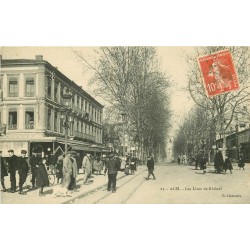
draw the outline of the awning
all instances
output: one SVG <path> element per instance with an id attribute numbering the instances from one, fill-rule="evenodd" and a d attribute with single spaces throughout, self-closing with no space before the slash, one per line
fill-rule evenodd
<path id="1" fill-rule="evenodd" d="M 74 150 L 78 150 L 89 151 L 89 147 L 85 146 L 77 145 L 71 145 L 73 151 Z"/>

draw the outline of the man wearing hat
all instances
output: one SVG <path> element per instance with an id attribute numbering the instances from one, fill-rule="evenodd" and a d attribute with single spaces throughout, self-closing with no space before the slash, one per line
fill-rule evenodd
<path id="1" fill-rule="evenodd" d="M 18 175 L 19 173 L 19 194 L 26 194 L 23 191 L 23 184 L 25 183 L 27 176 L 29 170 L 28 163 L 25 158 L 27 151 L 25 150 L 21 150 L 21 156 L 19 158 Z"/>
<path id="2" fill-rule="evenodd" d="M 91 158 L 91 154 L 88 152 L 86 156 L 83 158 L 82 165 L 83 170 L 84 174 L 84 179 L 83 183 L 84 185 L 88 185 L 88 180 L 90 176 L 92 171 L 92 167 L 93 163 Z"/>
<path id="3" fill-rule="evenodd" d="M 112 186 L 112 192 L 115 193 L 116 191 L 116 183 L 117 173 L 119 166 L 119 165 L 118 161 L 114 158 L 114 154 L 111 153 L 109 156 L 109 160 L 106 163 L 105 169 L 104 171 L 104 175 L 106 175 L 107 170 L 108 172 L 108 185 L 107 190 L 110 191 Z"/>
<path id="4" fill-rule="evenodd" d="M 69 185 L 71 181 L 71 177 L 73 172 L 73 165 L 71 159 L 71 155 L 72 157 L 71 151 L 68 151 L 63 160 L 63 178 L 61 183 L 61 187 L 65 190 L 63 192 L 66 197 L 68 191 Z"/>
<path id="5" fill-rule="evenodd" d="M 0 159 L 1 165 L 0 163 L 1 173 L 1 183 L 3 190 L 1 191 L 6 192 L 6 190 L 4 182 L 4 177 L 9 175 L 8 174 L 8 173 L 6 169 L 5 163 L 2 156 L 2 152 L 0 149 Z"/>
<path id="6" fill-rule="evenodd" d="M 72 163 L 72 169 L 71 180 L 68 187 L 69 190 L 76 190 L 76 179 L 78 174 L 78 170 L 77 165 L 76 158 L 75 158 L 77 153 L 75 151 L 71 151 L 71 155 L 70 159 Z"/>
<path id="7" fill-rule="evenodd" d="M 224 163 L 222 152 L 217 148 L 216 147 L 216 151 L 214 161 L 214 167 L 217 173 L 221 173 Z"/>
<path id="8" fill-rule="evenodd" d="M 228 154 L 226 154 L 226 156 L 225 161 L 223 166 L 224 172 L 225 175 L 227 173 L 225 172 L 229 169 L 230 170 L 230 174 L 232 174 L 232 171 L 233 167 L 230 159 L 230 155 Z"/>
<path id="9" fill-rule="evenodd" d="M 9 156 L 10 156 L 8 160 L 8 170 L 10 174 L 11 189 L 11 193 L 14 193 L 16 190 L 16 172 L 18 165 L 18 157 L 14 154 L 14 150 L 10 149 L 9 151 L 8 149 Z"/>

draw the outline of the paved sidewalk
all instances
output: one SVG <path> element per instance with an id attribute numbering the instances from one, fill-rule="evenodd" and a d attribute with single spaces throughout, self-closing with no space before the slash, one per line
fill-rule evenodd
<path id="1" fill-rule="evenodd" d="M 71 203 L 71 200 L 77 199 L 78 197 L 89 194 L 98 188 L 102 188 L 105 189 L 107 185 L 108 179 L 108 175 L 104 176 L 105 175 L 92 175 L 90 179 L 91 184 L 87 185 L 83 185 L 83 179 L 84 175 L 80 172 L 77 178 L 77 191 L 72 191 L 69 196 L 66 197 L 62 196 L 54 197 L 58 189 L 60 189 L 60 185 L 55 185 L 51 187 L 45 187 L 44 192 L 45 196 L 40 198 L 38 189 L 34 190 L 30 190 L 25 187 L 23 191 L 27 194 L 25 195 L 21 195 L 17 192 L 13 193 L 5 192 L 1 192 L 1 203 L 4 204 L 54 204 Z M 126 177 L 125 172 L 119 171 L 117 176 L 117 180 L 124 178 L 129 178 L 130 175 Z M 135 173 L 136 175 L 146 170 L 146 166 L 139 166 Z M 8 190 L 10 186 L 9 176 L 5 178 L 5 185 Z M 17 187 L 18 185 L 18 173 L 17 176 Z"/>

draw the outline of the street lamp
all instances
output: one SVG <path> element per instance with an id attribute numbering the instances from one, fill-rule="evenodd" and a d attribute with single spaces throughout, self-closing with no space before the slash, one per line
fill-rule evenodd
<path id="1" fill-rule="evenodd" d="M 121 113 L 123 124 L 123 156 L 125 156 L 125 124 L 127 117 L 127 113 L 123 112 Z"/>
<path id="2" fill-rule="evenodd" d="M 72 124 L 74 119 L 73 118 L 71 114 L 72 111 L 70 105 L 71 100 L 72 96 L 72 92 L 71 94 L 68 89 L 67 89 L 63 95 L 62 96 L 62 97 L 64 101 L 64 106 L 60 109 L 61 113 L 60 120 L 61 118 L 62 125 L 65 129 L 65 155 L 67 154 L 68 140 L 68 129 L 71 128 L 71 124 Z"/>

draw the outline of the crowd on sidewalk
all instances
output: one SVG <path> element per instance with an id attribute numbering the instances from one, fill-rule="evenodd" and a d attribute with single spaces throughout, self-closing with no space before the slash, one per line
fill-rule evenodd
<path id="1" fill-rule="evenodd" d="M 226 154 L 225 159 L 223 157 L 222 151 L 218 149 L 220 148 L 216 148 L 215 151 L 214 162 L 214 166 L 215 172 L 219 174 L 221 173 L 226 174 L 228 169 L 230 172 L 230 174 L 232 174 L 233 166 L 231 158 L 229 153 Z M 196 171 L 199 167 L 200 170 L 203 170 L 203 174 L 206 174 L 206 171 L 208 160 L 204 151 L 201 150 L 193 157 L 192 162 L 194 162 Z M 239 168 L 245 170 L 245 163 L 242 155 L 239 155 L 239 160 L 238 158 L 237 164 Z M 179 166 L 181 162 L 181 158 L 178 156 L 177 160 L 178 164 Z"/>
<path id="2" fill-rule="evenodd" d="M 44 188 L 49 186 L 48 172 L 52 171 L 55 173 L 57 185 L 53 186 L 53 191 L 54 197 L 61 196 L 71 196 L 71 193 L 78 191 L 76 183 L 77 177 L 81 169 L 84 176 L 83 181 L 83 185 L 90 185 L 93 181 L 91 179 L 91 174 L 104 175 L 108 174 L 108 179 L 107 190 L 109 191 L 116 192 L 116 183 L 117 173 L 119 170 L 123 170 L 125 174 L 133 174 L 137 170 L 138 160 L 130 154 L 120 158 L 117 153 L 111 153 L 107 156 L 105 155 L 93 157 L 89 151 L 82 159 L 80 154 L 74 151 L 70 151 L 57 157 L 52 154 L 46 157 L 40 157 L 36 151 L 32 152 L 32 155 L 27 159 L 26 155 L 27 151 L 22 149 L 20 158 L 16 156 L 14 150 L 10 149 L 8 152 L 10 156 L 4 160 L 2 156 L 2 151 L 0 151 L 1 165 L 1 179 L 2 191 L 12 193 L 18 192 L 21 195 L 28 194 L 23 191 L 23 186 L 26 181 L 27 176 L 30 171 L 31 175 L 31 180 L 32 186 L 31 190 L 39 190 L 39 196 L 45 196 L 44 192 Z M 9 175 L 10 179 L 10 189 L 7 190 L 5 186 L 5 177 Z M 18 182 L 19 189 L 17 189 L 17 183 L 16 176 L 17 172 L 19 176 L 19 184 Z M 153 174 L 152 169 L 149 174 Z"/>

